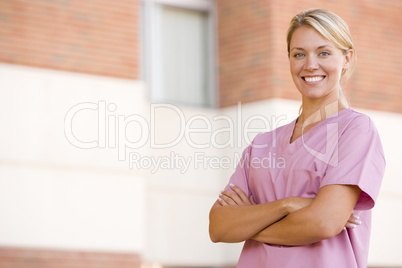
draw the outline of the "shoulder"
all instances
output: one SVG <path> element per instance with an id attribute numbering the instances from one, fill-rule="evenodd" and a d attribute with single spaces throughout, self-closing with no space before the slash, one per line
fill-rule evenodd
<path id="1" fill-rule="evenodd" d="M 373 121 L 368 115 L 358 112 L 352 109 L 348 109 L 348 110 L 343 117 L 340 117 L 340 123 L 344 132 L 348 133 L 349 132 L 366 134 L 369 133 L 377 133 L 377 130 Z"/>
<path id="2" fill-rule="evenodd" d="M 352 147 L 356 146 L 371 147 L 375 148 L 379 151 L 381 155 L 384 155 L 381 140 L 377 129 L 372 119 L 368 115 L 352 110 L 344 117 L 346 118 L 341 119 L 340 140 L 350 144 Z"/>

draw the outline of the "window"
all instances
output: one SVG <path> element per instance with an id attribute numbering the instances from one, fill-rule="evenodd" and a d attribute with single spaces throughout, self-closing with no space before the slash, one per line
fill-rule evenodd
<path id="1" fill-rule="evenodd" d="M 143 77 L 150 89 L 150 96 L 152 101 L 188 104 L 198 106 L 215 107 L 214 73 L 213 62 L 213 45 L 212 1 L 208 0 L 143 0 L 143 54 L 143 62 L 144 70 Z"/>

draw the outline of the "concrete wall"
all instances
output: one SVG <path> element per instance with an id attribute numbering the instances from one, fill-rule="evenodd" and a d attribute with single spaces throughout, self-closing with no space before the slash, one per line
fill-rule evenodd
<path id="1" fill-rule="evenodd" d="M 4 246 L 23 246 L 122 251 L 143 251 L 145 223 L 142 219 L 145 212 L 145 182 L 143 177 L 128 170 L 125 164 L 118 160 L 116 151 L 112 148 L 86 149 L 77 148 L 68 141 L 65 134 L 65 118 L 69 111 L 78 104 L 91 102 L 97 105 L 100 100 L 115 103 L 121 113 L 134 114 L 144 109 L 144 104 L 142 100 L 143 86 L 135 81 L 61 72 L 42 69 L 0 64 L 0 78 L 2 82 L 0 108 L 2 130 L 0 134 L 0 192 L 0 226 L 0 244 Z M 72 121 L 73 132 L 80 141 L 91 141 L 98 138 L 98 111 L 87 109 L 76 113 Z"/>
<path id="2" fill-rule="evenodd" d="M 146 89 L 142 83 L 135 81 L 0 64 L 0 78 L 3 85 L 0 91 L 0 193 L 0 246 L 139 253 L 146 261 L 172 265 L 217 266 L 235 264 L 242 245 L 212 244 L 208 236 L 208 214 L 211 206 L 233 172 L 236 158 L 257 132 L 272 129 L 289 122 L 297 116 L 299 105 L 296 101 L 273 99 L 220 109 L 209 109 L 148 103 L 143 93 Z M 373 118 L 381 135 L 387 160 L 387 170 L 380 196 L 374 211 L 372 241 L 369 263 L 373 265 L 402 265 L 402 260 L 398 250 L 398 238 L 402 237 L 399 226 L 401 217 L 398 213 L 402 208 L 401 172 L 399 166 L 401 154 L 402 115 L 398 114 L 363 110 Z M 191 132 L 196 128 L 205 128 L 204 134 Z"/>

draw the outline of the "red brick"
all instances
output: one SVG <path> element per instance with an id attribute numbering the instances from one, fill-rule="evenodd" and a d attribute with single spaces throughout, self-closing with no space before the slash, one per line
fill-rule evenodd
<path id="1" fill-rule="evenodd" d="M 402 77 L 398 75 L 402 60 L 402 47 L 398 44 L 402 43 L 402 36 L 399 31 L 402 27 L 402 7 L 398 1 L 389 1 L 383 2 L 342 0 L 342 1 L 318 1 L 309 0 L 288 2 L 276 0 L 220 0 L 216 2 L 218 17 L 218 29 L 220 84 L 220 107 L 235 105 L 239 102 L 252 102 L 274 97 L 290 99 L 300 99 L 299 94 L 292 81 L 289 70 L 286 48 L 286 31 L 291 18 L 300 11 L 314 7 L 329 9 L 342 17 L 349 25 L 358 55 L 358 64 L 354 74 L 344 87 L 346 95 L 352 107 L 356 107 L 402 113 L 402 95 L 400 90 L 402 86 Z M 258 70 L 248 65 L 254 55 L 260 55 Z M 257 11 L 252 7 L 259 7 Z M 265 15 L 260 17 L 258 13 Z"/>
<path id="2" fill-rule="evenodd" d="M 0 61 L 11 63 L 78 72 L 112 76 L 134 79 L 139 79 L 139 1 L 120 0 L 116 1 L 81 1 L 75 0 L 58 2 L 41 0 L 41 1 L 17 0 L 13 1 L 0 1 Z"/>
<path id="3" fill-rule="evenodd" d="M 62 268 L 114 268 L 136 268 L 141 266 L 141 259 L 138 254 L 134 253 L 95 252 L 81 251 L 54 250 L 44 249 L 20 248 L 0 247 L 0 268 L 47 268 L 47 267 L 51 268 L 55 267 Z"/>

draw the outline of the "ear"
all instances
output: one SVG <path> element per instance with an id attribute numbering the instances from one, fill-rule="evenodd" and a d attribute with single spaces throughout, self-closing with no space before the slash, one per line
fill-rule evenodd
<path id="1" fill-rule="evenodd" d="M 343 67 L 343 69 L 348 69 L 350 67 L 353 57 L 354 51 L 351 49 L 349 49 L 345 54 L 345 61 Z"/>

